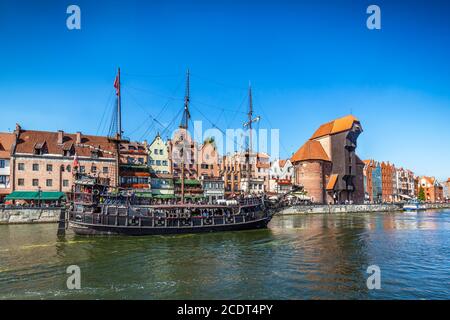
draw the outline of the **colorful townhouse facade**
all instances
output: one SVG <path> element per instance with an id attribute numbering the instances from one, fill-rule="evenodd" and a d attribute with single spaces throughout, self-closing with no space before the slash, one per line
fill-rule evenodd
<path id="1" fill-rule="evenodd" d="M 207 178 L 218 178 L 220 169 L 219 156 L 214 140 L 205 140 L 202 145 L 199 146 L 197 152 L 197 167 L 198 179 Z"/>
<path id="2" fill-rule="evenodd" d="M 182 171 L 183 166 L 184 168 L 184 174 L 185 178 L 192 179 L 198 179 L 198 164 L 197 160 L 198 154 L 198 143 L 194 141 L 188 131 L 181 127 L 174 132 L 172 139 L 169 139 L 167 143 L 168 147 L 168 151 L 170 164 L 170 171 L 174 177 L 181 177 Z"/>
<path id="3" fill-rule="evenodd" d="M 172 174 L 171 162 L 169 154 L 169 149 L 168 145 L 161 137 L 158 133 L 152 142 L 147 146 L 148 154 L 148 165 L 151 173 L 158 174 Z"/>
<path id="4" fill-rule="evenodd" d="M 400 167 L 401 168 L 396 168 L 395 172 L 395 176 L 397 193 L 397 201 L 407 201 L 416 198 L 417 194 L 415 192 L 415 178 L 414 174 L 411 170 Z"/>
<path id="5" fill-rule="evenodd" d="M 435 177 L 423 176 L 416 177 L 416 193 L 419 197 L 420 191 L 422 188 L 425 196 L 425 201 L 433 203 L 434 202 L 439 202 L 444 201 L 444 190 L 443 186 L 439 183 Z"/>
<path id="6" fill-rule="evenodd" d="M 383 179 L 382 166 L 380 162 L 373 160 L 364 160 L 364 183 L 365 201 L 372 203 L 379 203 L 383 202 Z M 384 180 L 387 180 L 386 176 Z"/>
<path id="7" fill-rule="evenodd" d="M 382 161 L 380 167 L 381 165 L 382 189 L 382 202 L 394 202 L 397 198 L 397 193 L 395 169 L 395 165 Z"/>
<path id="8" fill-rule="evenodd" d="M 7 195 L 11 193 L 11 151 L 15 142 L 15 135 L 11 133 L 0 133 L 0 202 L 2 202 Z"/>
<path id="9" fill-rule="evenodd" d="M 222 157 L 221 166 L 219 173 L 223 177 L 226 196 L 236 195 L 247 191 L 254 194 L 258 194 L 266 192 L 268 189 L 268 182 L 270 165 L 268 155 L 261 153 L 251 153 L 249 157 L 248 152 L 234 152 L 236 153 L 226 155 Z"/>
<path id="10" fill-rule="evenodd" d="M 448 178 L 447 181 L 443 182 L 443 194 L 444 198 L 446 201 L 450 201 L 450 178 Z"/>
<path id="11" fill-rule="evenodd" d="M 269 172 L 269 192 L 274 193 L 279 193 L 281 194 L 289 192 L 292 190 L 292 185 L 294 174 L 294 167 L 289 159 L 283 160 L 277 159 L 271 163 L 271 166 Z"/>
<path id="12" fill-rule="evenodd" d="M 143 191 L 144 192 L 150 188 L 150 184 L 149 180 L 150 174 L 147 169 L 148 155 L 146 144 L 137 142 L 123 142 L 119 144 L 120 148 L 120 161 L 119 165 L 120 187 L 126 188 L 130 188 Z"/>

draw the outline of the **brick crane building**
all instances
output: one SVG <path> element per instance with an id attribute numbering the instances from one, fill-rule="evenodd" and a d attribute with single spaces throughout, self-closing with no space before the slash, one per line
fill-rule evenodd
<path id="1" fill-rule="evenodd" d="M 355 153 L 357 145 L 357 139 L 362 131 L 361 125 L 358 119 L 351 115 L 346 116 L 321 125 L 307 142 L 292 156 L 291 161 L 294 166 L 294 184 L 302 187 L 314 203 L 342 203 L 346 202 L 359 203 L 364 203 L 364 191 L 363 172 L 364 164 Z"/>

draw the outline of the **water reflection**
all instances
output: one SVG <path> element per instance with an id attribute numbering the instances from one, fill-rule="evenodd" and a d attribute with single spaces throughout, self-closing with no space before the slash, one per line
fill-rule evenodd
<path id="1" fill-rule="evenodd" d="M 56 237 L 56 225 L 22 225 L 0 226 L 0 298 L 78 298 L 169 299 L 350 299 L 390 298 L 399 299 L 424 298 L 450 299 L 449 284 L 450 246 L 450 210 L 414 213 L 397 213 L 350 215 L 308 215 L 275 217 L 267 230 L 175 236 L 155 236 L 134 238 L 122 237 L 85 238 L 70 234 L 63 238 Z M 65 289 L 66 267 L 72 264 L 79 265 L 82 271 L 82 290 L 74 292 Z M 373 264 L 379 265 L 382 271 L 382 290 L 372 291 L 366 288 L 367 267 Z"/>

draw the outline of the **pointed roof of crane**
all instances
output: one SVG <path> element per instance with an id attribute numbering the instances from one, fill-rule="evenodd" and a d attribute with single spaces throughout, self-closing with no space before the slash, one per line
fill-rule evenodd
<path id="1" fill-rule="evenodd" d="M 359 121 L 355 116 L 351 115 L 347 115 L 347 116 L 342 117 L 329 122 L 322 125 L 318 128 L 310 139 L 314 139 L 322 137 L 328 135 L 334 134 L 345 131 L 350 130 L 352 127 L 354 122 L 359 122 Z"/>
<path id="2" fill-rule="evenodd" d="M 300 161 L 311 160 L 317 160 L 330 161 L 330 160 L 322 146 L 320 142 L 313 140 L 308 140 L 292 157 L 291 159 L 290 159 L 292 163 Z"/>

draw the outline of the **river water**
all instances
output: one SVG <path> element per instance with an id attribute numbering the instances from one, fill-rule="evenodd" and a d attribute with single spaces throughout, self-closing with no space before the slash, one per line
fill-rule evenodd
<path id="1" fill-rule="evenodd" d="M 0 299 L 450 299 L 450 209 L 414 213 L 399 213 L 275 216 L 266 230 L 172 236 L 126 237 L 81 237 L 68 233 L 65 238 L 57 239 L 55 224 L 0 226 Z M 368 290 L 366 283 L 369 265 L 378 265 L 381 271 L 381 290 Z M 68 265 L 79 265 L 81 272 L 81 290 L 67 290 Z"/>

